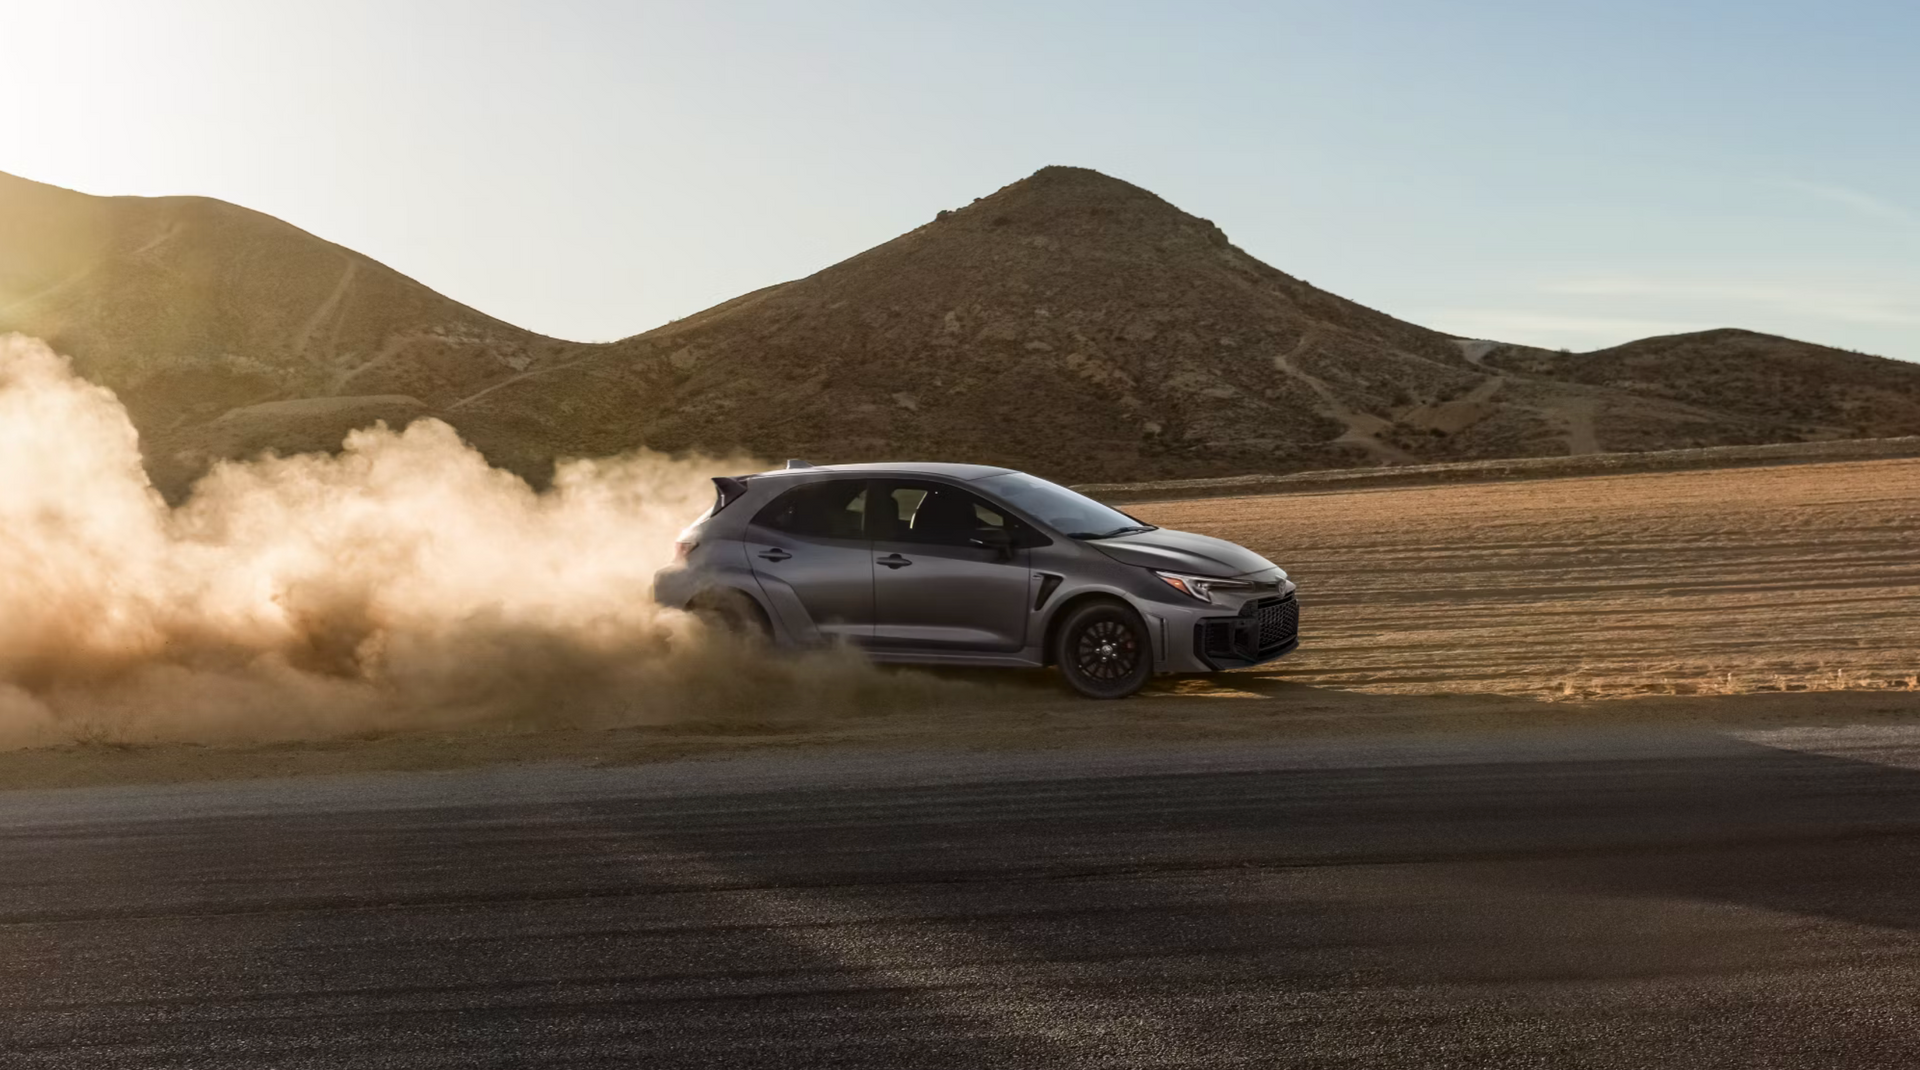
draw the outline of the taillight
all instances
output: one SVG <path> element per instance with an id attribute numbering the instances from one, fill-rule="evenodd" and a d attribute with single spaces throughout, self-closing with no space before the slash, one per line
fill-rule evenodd
<path id="1" fill-rule="evenodd" d="M 676 561 L 685 561 L 693 550 L 698 547 L 698 541 L 694 539 L 682 539 L 676 541 L 674 545 Z"/>

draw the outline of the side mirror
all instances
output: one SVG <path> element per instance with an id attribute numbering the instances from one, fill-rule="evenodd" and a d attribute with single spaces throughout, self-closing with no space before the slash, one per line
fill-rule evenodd
<path id="1" fill-rule="evenodd" d="M 970 545 L 994 551 L 1001 559 L 1011 559 L 1013 552 L 1013 541 L 1009 532 L 1002 528 L 983 527 L 976 530 L 969 539 Z"/>

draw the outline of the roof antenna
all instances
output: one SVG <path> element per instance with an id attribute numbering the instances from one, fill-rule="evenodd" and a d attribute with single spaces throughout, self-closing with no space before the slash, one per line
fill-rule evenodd
<path id="1" fill-rule="evenodd" d="M 794 458 L 786 460 L 784 468 L 789 470 L 798 469 L 807 469 L 815 466 L 810 463 L 801 459 Z"/>

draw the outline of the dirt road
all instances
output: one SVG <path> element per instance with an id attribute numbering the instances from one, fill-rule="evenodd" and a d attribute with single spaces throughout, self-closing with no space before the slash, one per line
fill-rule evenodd
<path id="1" fill-rule="evenodd" d="M 913 674 L 870 688 L 872 699 L 837 713 L 741 718 L 690 707 L 674 720 L 608 729 L 547 726 L 261 744 L 119 746 L 102 743 L 0 752 L 0 787 L 48 787 L 445 768 L 543 760 L 621 764 L 760 748 L 951 746 L 982 749 L 1290 740 L 1340 735 L 1478 730 L 1529 726 L 1883 724 L 1920 715 L 1920 459 L 1177 501 L 1127 507 L 1152 521 L 1238 540 L 1285 564 L 1303 586 L 1303 648 L 1269 667 L 1211 678 L 1162 679 L 1125 704 L 1090 703 L 1067 694 L 1051 673 L 977 673 L 930 681 Z"/>
<path id="2" fill-rule="evenodd" d="M 1154 523 L 1212 534 L 1247 545 L 1287 567 L 1302 587 L 1304 644 L 1299 653 L 1257 677 L 1386 693 L 1489 692 L 1560 698 L 1844 689 L 1920 690 L 1920 460 L 1901 460 L 1134 504 L 1125 508 Z"/>

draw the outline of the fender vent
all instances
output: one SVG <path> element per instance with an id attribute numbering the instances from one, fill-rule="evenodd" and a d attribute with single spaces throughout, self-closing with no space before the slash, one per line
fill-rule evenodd
<path id="1" fill-rule="evenodd" d="M 1043 574 L 1033 608 L 1037 611 L 1044 606 L 1063 581 L 1063 577 L 1052 574 Z"/>

